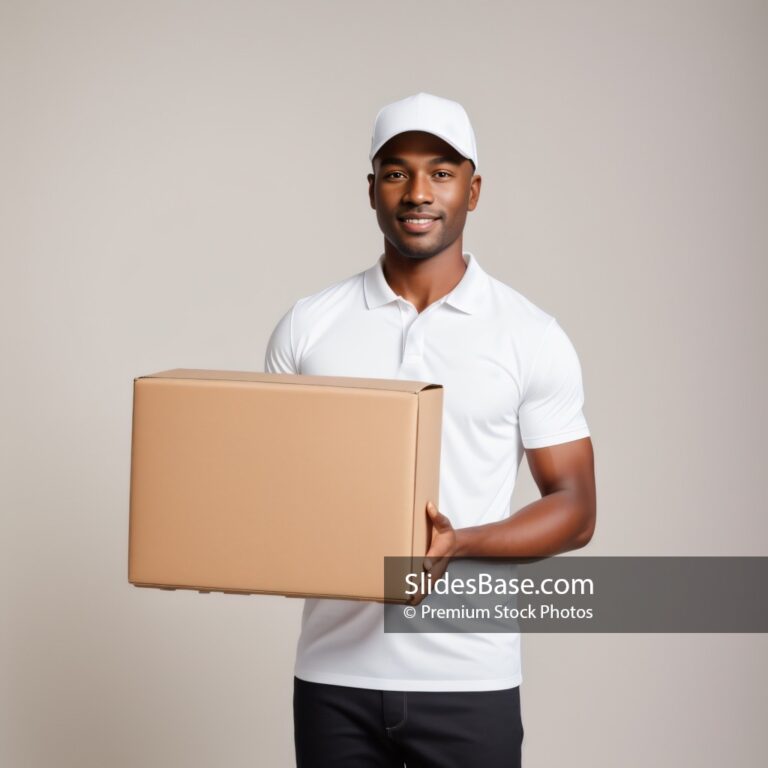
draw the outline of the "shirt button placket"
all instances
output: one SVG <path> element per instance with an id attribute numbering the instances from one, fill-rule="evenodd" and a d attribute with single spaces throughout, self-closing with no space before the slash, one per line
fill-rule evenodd
<path id="1" fill-rule="evenodd" d="M 403 300 L 398 302 L 400 309 L 402 325 L 403 342 L 402 351 L 402 359 L 400 371 L 400 377 L 406 379 L 417 379 L 423 376 L 423 346 L 424 342 L 421 319 L 415 308 L 408 302 Z"/>

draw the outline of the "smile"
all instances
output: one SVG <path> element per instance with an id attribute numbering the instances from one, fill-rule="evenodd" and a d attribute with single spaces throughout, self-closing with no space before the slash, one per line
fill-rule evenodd
<path id="1" fill-rule="evenodd" d="M 414 232 L 419 232 L 426 231 L 432 228 L 438 219 L 436 218 L 429 218 L 409 217 L 400 220 L 403 226 L 407 231 Z"/>

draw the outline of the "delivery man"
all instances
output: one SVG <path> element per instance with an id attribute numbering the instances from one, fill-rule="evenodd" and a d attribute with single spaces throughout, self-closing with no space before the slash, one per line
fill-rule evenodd
<path id="1" fill-rule="evenodd" d="M 269 340 L 265 363 L 266 372 L 433 381 L 444 386 L 439 509 L 428 507 L 434 533 L 424 567 L 443 570 L 452 556 L 542 557 L 584 547 L 593 535 L 596 505 L 592 446 L 583 412 L 583 385 L 577 353 L 556 319 L 482 269 L 475 255 L 461 248 L 466 215 L 477 207 L 481 188 L 475 136 L 465 109 L 455 102 L 423 92 L 382 107 L 375 120 L 370 153 L 369 199 L 384 237 L 384 251 L 371 267 L 296 302 L 279 321 Z M 392 766 L 509 768 L 520 765 L 523 734 L 520 709 L 520 634 L 511 633 L 384 633 L 382 603 L 348 600 L 306 599 L 294 671 L 294 733 L 298 768 Z M 510 502 L 523 452 L 543 497 L 510 515 Z M 335 211 L 342 226 L 346 213 L 343 206 Z"/>

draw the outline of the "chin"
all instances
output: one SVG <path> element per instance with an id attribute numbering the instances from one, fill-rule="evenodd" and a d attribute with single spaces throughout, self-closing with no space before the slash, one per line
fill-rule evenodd
<path id="1" fill-rule="evenodd" d="M 422 249 L 416 249 L 406 243 L 394 243 L 396 248 L 400 254 L 407 258 L 415 260 L 424 260 L 432 257 L 440 253 L 445 249 L 445 245 L 434 246 L 430 247 L 426 246 Z"/>

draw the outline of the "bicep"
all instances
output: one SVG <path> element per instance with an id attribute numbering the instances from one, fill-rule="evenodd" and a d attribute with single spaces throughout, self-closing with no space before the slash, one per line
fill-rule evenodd
<path id="1" fill-rule="evenodd" d="M 590 437 L 525 451 L 531 473 L 543 497 L 558 494 L 578 525 L 579 537 L 573 541 L 576 547 L 584 546 L 591 540 L 596 526 L 596 497 L 593 450 Z"/>
<path id="2" fill-rule="evenodd" d="M 568 490 L 583 493 L 593 498 L 595 494 L 594 456 L 591 438 L 586 437 L 579 439 L 550 446 L 526 450 L 526 457 L 531 474 L 542 496 L 562 490 Z"/>

